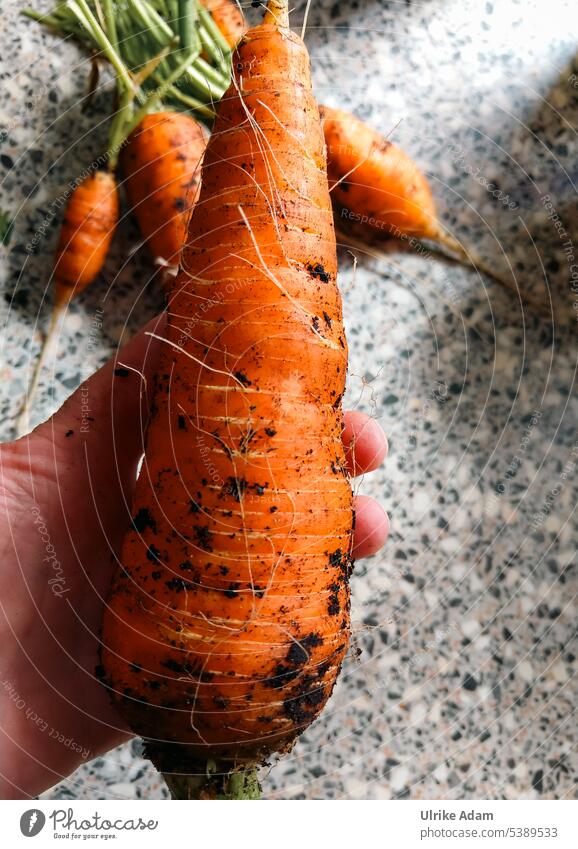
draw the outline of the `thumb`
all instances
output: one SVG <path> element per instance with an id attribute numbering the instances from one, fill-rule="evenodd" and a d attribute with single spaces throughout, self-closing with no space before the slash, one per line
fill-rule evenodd
<path id="1" fill-rule="evenodd" d="M 153 388 L 153 378 L 158 359 L 161 342 L 148 334 L 164 335 L 166 316 L 162 313 L 150 322 L 125 346 L 114 354 L 102 368 L 80 386 L 54 415 L 30 434 L 30 448 L 36 445 L 44 446 L 43 457 L 51 456 L 60 490 L 86 502 L 88 481 L 102 519 L 112 510 L 118 513 L 119 497 L 130 501 L 136 478 L 137 465 L 144 450 L 144 438 Z M 50 442 L 51 450 L 46 452 L 46 442 Z"/>

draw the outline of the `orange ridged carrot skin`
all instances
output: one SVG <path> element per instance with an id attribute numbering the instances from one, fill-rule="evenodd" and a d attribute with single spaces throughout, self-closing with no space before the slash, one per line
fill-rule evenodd
<path id="1" fill-rule="evenodd" d="M 352 114 L 322 105 L 320 109 L 327 148 L 329 183 L 339 225 L 349 227 L 358 232 L 378 232 L 385 236 L 411 235 L 420 238 L 438 239 L 440 234 L 434 202 L 428 182 L 413 160 L 402 150 Z"/>
<path id="2" fill-rule="evenodd" d="M 100 170 L 85 178 L 74 190 L 67 205 L 61 230 L 54 271 L 58 299 L 62 299 L 78 294 L 92 282 L 103 267 L 115 230 L 119 214 L 118 192 L 115 176 L 109 172 Z"/>
<path id="3" fill-rule="evenodd" d="M 427 180 L 414 161 L 404 151 L 350 113 L 320 105 L 327 151 L 328 170 L 333 199 L 339 224 L 363 236 L 376 233 L 390 237 L 411 236 L 439 241 L 442 235 L 438 222 L 434 201 Z M 231 46 L 236 44 L 244 32 L 244 21 L 242 13 L 234 0 L 202 0 Z"/>
<path id="4" fill-rule="evenodd" d="M 102 630 L 102 674 L 118 709 L 133 730 L 148 739 L 182 743 L 181 768 L 212 757 L 233 764 L 259 762 L 270 753 L 287 748 L 321 711 L 333 688 L 348 643 L 350 554 L 353 522 L 352 493 L 343 455 L 341 402 L 348 364 L 338 287 L 335 238 L 326 172 L 325 147 L 315 100 L 312 96 L 308 56 L 301 39 L 266 22 L 245 35 L 233 60 L 237 81 L 223 98 L 204 160 L 201 196 L 193 212 L 177 278 L 169 295 L 168 343 L 163 344 L 143 469 L 137 484 L 132 523 L 111 588 Z"/>
<path id="5" fill-rule="evenodd" d="M 191 210 L 198 197 L 200 186 L 201 164 L 207 141 L 207 134 L 203 127 L 188 115 L 174 112 L 160 112 L 146 116 L 129 137 L 128 143 L 123 150 L 121 160 L 128 199 L 138 221 L 140 230 L 154 256 L 170 264 L 177 264 L 181 249 L 185 239 L 187 225 Z"/>
<path id="6" fill-rule="evenodd" d="M 245 32 L 246 28 L 244 17 L 240 8 L 233 0 L 201 0 L 202 4 L 211 14 L 216 24 L 231 48 L 235 48 Z"/>

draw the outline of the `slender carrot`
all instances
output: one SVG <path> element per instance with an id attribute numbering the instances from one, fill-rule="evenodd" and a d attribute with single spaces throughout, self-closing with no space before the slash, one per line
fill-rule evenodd
<path id="1" fill-rule="evenodd" d="M 439 220 L 429 183 L 415 162 L 401 149 L 352 114 L 322 105 L 320 110 L 327 147 L 329 181 L 338 226 L 342 231 L 360 237 L 362 243 L 375 243 L 375 237 L 424 239 L 436 243 L 450 252 L 449 258 L 477 269 L 513 291 L 538 314 L 551 315 L 542 301 L 520 291 L 512 278 L 499 275 L 478 257 L 446 232 Z"/>
<path id="2" fill-rule="evenodd" d="M 114 174 L 103 170 L 97 170 L 82 181 L 74 190 L 67 205 L 61 230 L 54 269 L 55 291 L 56 303 L 64 302 L 83 291 L 95 278 L 101 270 L 107 255 L 118 219 L 119 207 L 117 185 Z"/>
<path id="3" fill-rule="evenodd" d="M 126 179 L 125 185 L 130 205 L 137 218 L 141 232 L 154 256 L 160 258 L 167 264 L 177 264 L 180 251 L 185 239 L 188 220 L 192 207 L 197 199 L 200 187 L 200 164 L 206 147 L 207 133 L 194 119 L 183 113 L 169 112 L 159 112 L 145 117 L 129 137 L 127 145 L 121 155 L 121 166 Z"/>
<path id="4" fill-rule="evenodd" d="M 44 337 L 40 353 L 34 366 L 30 383 L 15 424 L 16 433 L 19 437 L 28 431 L 30 408 L 36 392 L 50 342 L 56 331 L 61 317 L 72 298 L 81 292 L 94 280 L 101 270 L 107 255 L 118 220 L 119 208 L 117 185 L 114 175 L 108 171 L 98 170 L 84 179 L 74 190 L 67 205 L 61 230 L 54 269 L 55 293 L 50 324 Z"/>
<path id="5" fill-rule="evenodd" d="M 341 219 L 350 221 L 362 232 L 372 229 L 377 232 L 384 232 L 390 237 L 404 234 L 438 241 L 443 238 L 430 188 L 426 178 L 411 158 L 405 152 L 350 113 L 321 105 L 320 110 L 328 152 L 328 171 L 332 198 Z"/>
<path id="6" fill-rule="evenodd" d="M 311 86 L 308 54 L 302 41 L 288 29 L 287 0 L 270 0 L 265 21 L 244 36 L 234 56 L 235 79 L 221 103 L 203 163 L 201 194 L 191 217 L 179 275 L 170 283 L 168 334 L 162 349 L 142 471 L 137 483 L 132 522 L 110 590 L 103 623 L 100 674 L 126 723 L 145 738 L 148 755 L 169 778 L 174 795 L 255 796 L 255 769 L 271 752 L 287 750 L 321 711 L 333 688 L 348 643 L 352 524 L 352 495 L 341 436 L 347 353 L 336 274 L 336 247 L 321 125 Z"/>

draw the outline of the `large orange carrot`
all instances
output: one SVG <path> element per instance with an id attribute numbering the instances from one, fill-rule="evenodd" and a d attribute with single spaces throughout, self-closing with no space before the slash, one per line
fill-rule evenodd
<path id="1" fill-rule="evenodd" d="M 148 753 L 163 771 L 205 776 L 213 760 L 222 774 L 243 766 L 245 775 L 273 751 L 286 750 L 319 713 L 332 691 L 348 643 L 352 494 L 343 458 L 341 401 L 348 362 L 336 276 L 336 247 L 326 171 L 325 148 L 304 43 L 288 29 L 286 0 L 271 0 L 264 23 L 247 33 L 234 56 L 235 80 L 221 103 L 204 160 L 200 198 L 192 214 L 179 276 L 170 284 L 168 336 L 161 355 L 143 468 L 137 483 L 132 522 L 111 587 L 102 630 L 102 667 L 100 671 L 119 711 L 134 731 L 146 737 Z M 193 780 L 171 778 L 175 794 L 192 793 Z M 235 772 L 228 783 L 229 791 L 239 780 Z"/>
<path id="2" fill-rule="evenodd" d="M 170 112 L 159 112 L 145 117 L 129 138 L 128 143 L 121 155 L 121 165 L 126 178 L 126 188 L 129 201 L 138 221 L 141 232 L 154 256 L 169 264 L 177 264 L 180 251 L 185 239 L 187 224 L 191 209 L 197 199 L 200 187 L 200 165 L 206 146 L 207 134 L 200 124 L 184 113 Z"/>

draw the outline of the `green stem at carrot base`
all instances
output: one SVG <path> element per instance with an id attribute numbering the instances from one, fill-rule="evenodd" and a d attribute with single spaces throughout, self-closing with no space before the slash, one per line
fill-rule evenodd
<path id="1" fill-rule="evenodd" d="M 168 97 L 179 102 L 181 104 L 203 116 L 210 128 L 215 118 L 216 114 L 214 109 L 199 100 L 184 93 L 179 89 L 173 85 L 167 92 Z"/>
<path id="2" fill-rule="evenodd" d="M 116 167 L 119 152 L 124 142 L 146 115 L 162 108 L 162 100 L 174 90 L 174 84 L 186 74 L 194 75 L 197 86 L 209 99 L 222 96 L 227 86 L 227 81 L 217 72 L 200 58 L 201 44 L 199 38 L 186 36 L 191 45 L 181 57 L 173 71 L 163 78 L 158 86 L 138 109 L 134 110 L 133 103 L 134 98 L 127 99 L 126 92 L 122 92 L 119 110 L 115 118 L 109 139 L 110 160 L 108 165 L 112 169 Z M 197 20 L 194 6 L 190 0 L 180 0 L 181 16 L 180 20 L 181 32 L 185 33 L 191 28 L 182 18 L 189 14 Z M 214 80 L 221 87 L 213 91 L 210 83 Z M 202 72 L 211 77 L 211 80 L 203 80 Z M 151 76 L 155 76 L 155 66 L 151 70 Z M 167 44 L 161 49 L 161 54 L 166 50 Z M 195 68 L 194 62 L 199 62 L 199 68 Z M 163 56 L 159 56 L 159 62 Z"/>
<path id="3" fill-rule="evenodd" d="M 179 52 L 175 50 L 175 56 L 162 55 L 162 62 L 151 77 L 162 90 L 163 97 L 169 89 L 174 89 L 174 83 L 182 77 L 182 83 L 193 91 L 182 93 L 191 95 L 193 102 L 186 104 L 195 108 L 195 101 L 199 100 L 210 103 L 219 99 L 226 90 L 229 83 L 229 72 L 212 66 L 205 61 L 200 55 L 203 45 L 197 31 L 191 39 L 188 62 L 180 58 L 175 67 L 171 68 Z M 179 35 L 176 29 L 172 29 L 145 0 L 130 0 L 130 7 L 136 16 L 129 20 L 136 22 L 139 27 L 138 32 L 132 31 L 133 38 L 138 38 L 140 44 L 132 44 L 132 39 L 127 39 L 125 18 L 122 18 L 123 24 L 124 46 L 125 58 L 134 65 L 137 53 L 141 53 L 140 60 L 149 55 L 151 39 L 162 52 L 167 50 L 171 44 L 178 44 Z M 198 28 L 199 19 L 192 0 L 186 0 L 182 6 L 182 13 L 179 26 L 185 33 L 192 28 L 183 20 L 186 15 L 191 15 Z M 145 111 L 151 111 L 152 104 L 149 96 Z M 207 109 L 202 109 L 204 116 L 209 117 Z M 212 54 L 216 52 L 215 46 L 211 43 Z"/>
<path id="4" fill-rule="evenodd" d="M 157 50 L 161 48 L 173 39 L 174 32 L 166 22 L 158 15 L 154 9 L 151 9 L 145 4 L 136 0 L 129 0 L 128 10 L 136 24 L 140 26 L 142 33 L 147 35 L 147 37 L 155 41 L 157 45 Z"/>
<path id="5" fill-rule="evenodd" d="M 152 111 L 158 111 L 163 98 L 175 82 L 179 79 L 186 68 L 191 63 L 190 55 L 185 56 L 171 75 L 165 79 L 152 95 L 148 102 L 135 111 L 133 116 L 128 120 L 124 130 L 126 139 L 134 128 L 135 129 L 145 116 Z M 196 46 L 192 49 L 196 50 Z"/>
<path id="6" fill-rule="evenodd" d="M 137 88 L 132 78 L 130 92 L 124 85 L 120 75 L 117 79 L 119 90 L 119 107 L 111 126 L 109 137 L 109 169 L 112 171 L 116 169 L 121 148 L 130 134 L 146 115 L 162 108 L 162 100 L 170 88 L 183 74 L 187 68 L 197 57 L 200 51 L 200 43 L 193 38 L 191 47 L 180 60 L 175 68 L 149 97 L 145 99 L 141 106 L 135 110 L 134 101 Z M 163 55 L 168 46 L 164 44 L 158 57 L 158 62 L 162 61 Z M 149 73 L 154 73 L 154 62 Z M 192 7 L 189 2 L 188 7 L 189 11 L 193 11 Z M 109 36 L 108 31 L 105 36 Z"/>
<path id="7" fill-rule="evenodd" d="M 114 22 L 112 6 L 110 0 L 105 0 L 104 15 L 106 32 L 93 14 L 86 0 L 68 0 L 68 7 L 78 22 L 86 27 L 95 44 L 109 60 L 117 73 L 116 81 L 118 100 L 118 108 L 111 122 L 109 133 L 108 158 L 108 170 L 113 172 L 116 168 L 121 147 L 127 136 L 126 127 L 134 110 L 134 99 L 140 95 L 140 91 L 123 61 L 117 52 L 113 43 L 117 36 L 116 26 Z"/>
<path id="8" fill-rule="evenodd" d="M 54 30 L 57 35 L 62 36 L 72 35 L 82 46 L 92 49 L 94 41 L 83 27 L 77 25 L 76 20 L 71 14 L 60 16 L 53 14 L 42 14 L 30 9 L 24 9 L 21 14 Z"/>
<path id="9" fill-rule="evenodd" d="M 231 51 L 230 46 L 220 30 L 212 16 L 198 0 L 195 0 L 201 26 L 200 35 L 207 53 L 218 61 L 223 71 L 228 73 Z M 221 57 L 218 60 L 217 55 Z"/>
<path id="10" fill-rule="evenodd" d="M 229 772 L 217 772 L 217 766 L 214 762 L 208 761 L 206 775 L 189 775 L 173 773 L 162 773 L 173 800 L 259 800 L 261 796 L 261 787 L 258 779 L 257 766 L 248 766 Z"/>
<path id="11" fill-rule="evenodd" d="M 58 6 L 49 23 L 46 17 L 32 12 L 29 16 L 46 23 L 63 33 L 72 34 L 91 50 L 96 49 L 113 63 L 117 73 L 119 89 L 118 104 L 129 113 L 128 96 L 124 96 L 128 88 L 145 113 L 152 111 L 151 89 L 155 86 L 155 91 L 170 78 L 170 85 L 163 85 L 163 94 L 176 105 L 197 111 L 207 122 L 213 118 L 213 103 L 221 98 L 230 84 L 230 66 L 231 50 L 211 16 L 197 0 L 175 0 L 171 7 L 181 3 L 181 12 L 192 15 L 197 27 L 194 34 L 198 49 L 191 51 L 189 65 L 175 64 L 179 54 L 179 29 L 190 32 L 181 15 L 176 14 L 173 21 L 167 12 L 168 2 L 154 6 L 147 0 L 127 0 L 127 6 L 113 11 L 112 0 L 104 0 L 99 23 L 89 6 L 94 6 L 93 0 L 71 0 L 66 6 Z M 123 117 L 117 114 L 113 122 L 111 148 L 116 148 L 123 142 Z M 150 72 L 151 57 L 161 57 L 154 61 Z M 128 69 L 140 67 L 140 71 L 132 72 Z M 174 79 L 180 71 L 181 77 Z"/>
<path id="12" fill-rule="evenodd" d="M 180 800 L 206 799 L 221 800 L 255 800 L 261 798 L 261 789 L 258 778 L 258 764 L 254 762 L 236 763 L 221 761 L 211 758 L 202 758 L 190 757 L 187 752 L 187 747 L 173 742 L 144 739 L 144 754 L 164 777 L 173 799 Z"/>
<path id="13" fill-rule="evenodd" d="M 126 129 L 128 121 L 132 115 L 134 111 L 133 103 L 134 99 L 126 92 L 122 92 L 120 98 L 117 111 L 112 120 L 109 132 L 108 145 L 108 169 L 113 173 L 116 169 L 121 149 L 129 134 Z"/>

